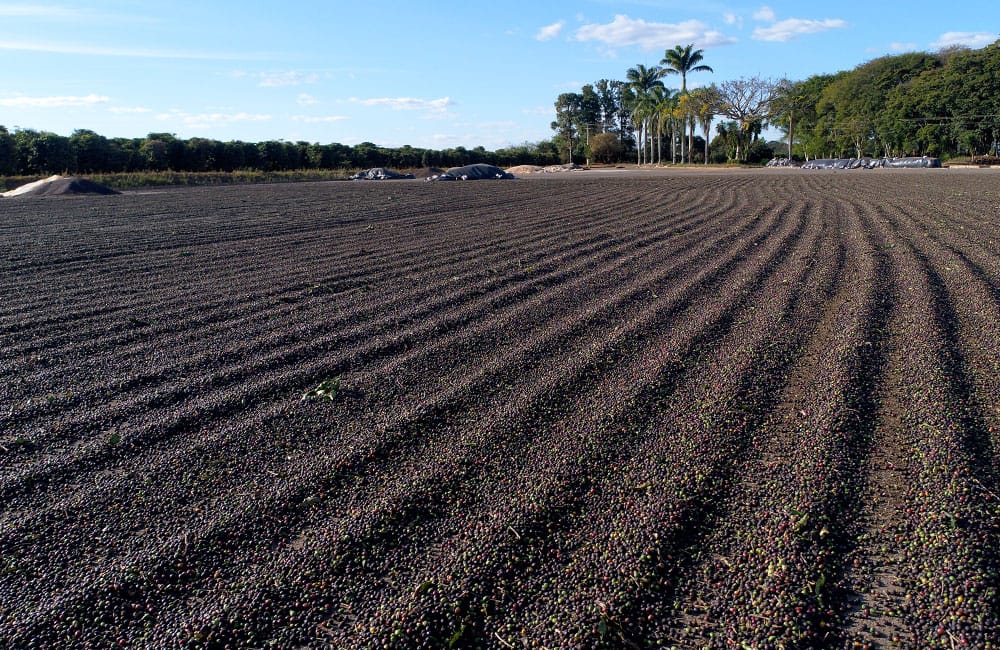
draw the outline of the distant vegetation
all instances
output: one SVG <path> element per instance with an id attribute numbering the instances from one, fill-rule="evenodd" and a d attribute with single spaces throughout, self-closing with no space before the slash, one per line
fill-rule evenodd
<path id="1" fill-rule="evenodd" d="M 398 148 L 381 147 L 367 142 L 352 146 L 337 143 L 323 144 L 304 142 L 269 141 L 259 143 L 236 141 L 223 142 L 204 138 L 179 139 L 168 133 L 151 133 L 145 138 L 108 138 L 89 130 L 77 130 L 70 137 L 27 129 L 10 132 L 0 125 L 0 176 L 26 177 L 62 173 L 131 175 L 132 184 L 140 185 L 185 182 L 209 183 L 248 180 L 280 180 L 292 172 L 309 173 L 325 177 L 344 175 L 343 170 L 376 167 L 408 168 L 429 167 L 451 167 L 483 162 L 506 167 L 523 164 L 556 164 L 560 159 L 552 143 L 525 144 L 492 151 L 479 147 L 472 149 L 458 147 L 442 150 L 423 149 L 406 146 Z M 233 175 L 226 179 L 212 175 L 220 173 Z"/>
<path id="2" fill-rule="evenodd" d="M 731 80 L 687 91 L 687 74 L 714 72 L 691 45 L 667 50 L 659 66 L 629 68 L 625 81 L 603 79 L 557 97 L 553 139 L 490 151 L 482 147 L 435 150 L 405 146 L 392 149 L 367 142 L 352 146 L 337 143 L 220 141 L 202 138 L 180 139 L 169 133 L 150 133 L 144 138 L 108 138 L 83 128 L 68 136 L 26 129 L 10 131 L 0 125 L 0 177 L 31 177 L 60 173 L 117 175 L 115 185 L 238 182 L 343 176 L 345 170 L 385 166 L 395 168 L 450 167 L 483 162 L 505 167 L 526 164 L 546 165 L 571 161 L 660 163 L 759 163 L 779 153 L 797 158 L 926 155 L 941 157 L 1000 155 L 1000 41 L 980 50 L 958 48 L 932 53 L 911 53 L 874 59 L 850 71 L 815 75 L 800 81 L 753 78 Z M 783 132 L 787 144 L 778 148 L 760 138 L 768 124 Z M 681 89 L 671 91 L 662 81 L 670 74 L 677 74 Z"/>
<path id="3" fill-rule="evenodd" d="M 800 81 L 747 78 L 726 81 L 687 91 L 688 72 L 715 72 L 702 63 L 702 52 L 689 46 L 667 50 L 660 66 L 638 65 L 627 70 L 625 81 L 603 79 L 583 87 L 579 93 L 562 93 L 555 102 L 554 142 L 564 160 L 632 158 L 637 163 L 685 162 L 689 163 L 758 162 L 779 153 L 797 158 L 926 155 L 942 157 L 997 155 L 1000 151 L 1000 41 L 980 50 L 953 48 L 934 53 L 918 52 L 878 58 L 843 72 L 815 75 Z M 784 133 L 786 146 L 775 152 L 760 136 L 769 124 Z M 670 73 L 679 76 L 680 90 L 668 89 L 663 81 Z"/>

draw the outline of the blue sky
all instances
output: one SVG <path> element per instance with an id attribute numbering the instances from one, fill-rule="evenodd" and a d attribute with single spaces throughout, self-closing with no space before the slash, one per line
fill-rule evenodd
<path id="1" fill-rule="evenodd" d="M 696 44 L 715 73 L 691 76 L 691 87 L 751 75 L 796 79 L 846 69 L 881 55 L 961 44 L 978 48 L 998 40 L 1000 5 L 996 0 L 816 1 L 551 0 L 453 3 L 444 1 L 414 2 L 219 0 L 145 2 L 136 0 L 0 1 L 0 124 L 64 134 L 83 127 L 108 136 L 142 137 L 151 132 L 244 141 L 282 140 L 353 144 L 368 141 L 387 146 L 495 148 L 550 138 L 556 96 L 602 78 L 621 79 L 634 64 L 655 65 L 675 44 Z"/>

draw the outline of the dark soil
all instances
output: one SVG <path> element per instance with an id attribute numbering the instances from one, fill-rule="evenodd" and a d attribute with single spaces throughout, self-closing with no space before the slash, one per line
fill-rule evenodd
<path id="1" fill-rule="evenodd" d="M 851 174 L 781 170 L 777 172 L 593 173 L 543 176 L 515 183 L 312 183 L 161 190 L 108 197 L 3 202 L 0 226 L 0 646 L 22 648 L 192 647 L 469 648 L 925 648 L 998 647 L 1000 488 L 1000 216 L 992 171 L 908 170 Z"/>

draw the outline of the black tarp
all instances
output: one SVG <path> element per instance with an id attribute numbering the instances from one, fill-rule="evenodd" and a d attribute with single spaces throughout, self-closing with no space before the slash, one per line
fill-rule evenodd
<path id="1" fill-rule="evenodd" d="M 432 181 L 443 180 L 478 180 L 501 179 L 513 179 L 517 177 L 506 172 L 502 169 L 493 165 L 480 163 L 452 168 L 441 174 L 427 178 Z"/>
<path id="2" fill-rule="evenodd" d="M 870 169 L 887 167 L 892 168 L 941 168 L 941 161 L 937 158 L 924 156 L 920 157 L 870 158 L 852 158 L 818 159 L 806 162 L 801 168 L 805 169 Z"/>
<path id="3" fill-rule="evenodd" d="M 350 177 L 351 180 L 390 180 L 413 179 L 416 177 L 412 174 L 405 174 L 385 168 L 379 167 L 358 172 Z"/>

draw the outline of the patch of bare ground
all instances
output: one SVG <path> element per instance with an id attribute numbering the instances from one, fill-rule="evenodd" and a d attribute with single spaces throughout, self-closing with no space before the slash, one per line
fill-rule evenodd
<path id="1" fill-rule="evenodd" d="M 659 171 L 539 175 L 528 181 L 461 183 L 340 183 L 177 189 L 104 197 L 4 203 L 0 242 L 0 641 L 21 648 L 137 647 L 608 648 L 633 647 L 991 647 L 997 637 L 997 312 L 1000 277 L 1000 220 L 977 175 L 948 171 L 871 174 Z"/>

